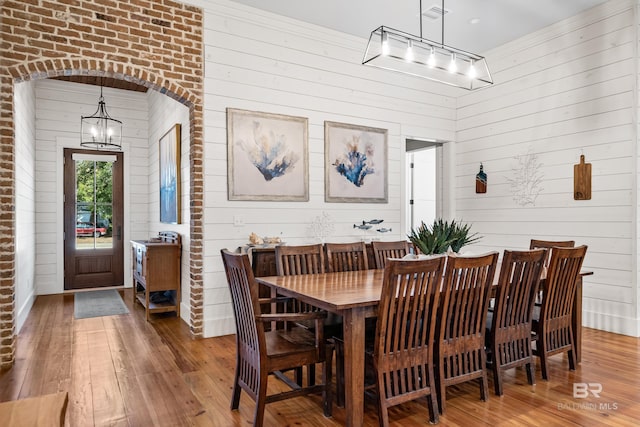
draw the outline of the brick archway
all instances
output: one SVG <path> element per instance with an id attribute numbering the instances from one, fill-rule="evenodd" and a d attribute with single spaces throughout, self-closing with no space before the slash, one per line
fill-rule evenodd
<path id="1" fill-rule="evenodd" d="M 47 9 L 24 2 L 3 2 L 0 12 L 0 35 L 5 45 L 0 72 L 0 353 L 0 369 L 10 367 L 14 364 L 15 341 L 15 219 L 15 158 L 14 85 L 19 82 L 65 75 L 96 75 L 131 81 L 162 93 L 187 106 L 190 112 L 190 267 L 190 328 L 194 337 L 201 337 L 203 332 L 203 113 L 203 14 L 201 9 L 171 0 L 146 1 L 136 0 L 108 0 L 71 5 L 64 1 L 52 0 Z"/>

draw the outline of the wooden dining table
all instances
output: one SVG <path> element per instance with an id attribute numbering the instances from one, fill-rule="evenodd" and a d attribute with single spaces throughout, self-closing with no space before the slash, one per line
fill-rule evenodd
<path id="1" fill-rule="evenodd" d="M 377 309 L 380 298 L 384 274 L 383 269 L 371 269 L 369 270 L 302 275 L 256 277 L 257 282 L 266 286 L 279 295 L 293 297 L 303 302 L 343 317 L 345 390 L 345 410 L 347 426 L 362 426 L 364 417 L 364 398 L 365 318 L 377 317 Z M 577 361 L 580 362 L 581 347 L 582 277 L 592 272 L 582 272 L 578 284 L 574 306 L 573 330 Z M 499 268 L 496 273 L 496 282 L 499 275 Z"/>

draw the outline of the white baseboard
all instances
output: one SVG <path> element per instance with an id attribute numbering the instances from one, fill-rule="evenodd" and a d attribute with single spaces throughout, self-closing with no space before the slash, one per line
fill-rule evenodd
<path id="1" fill-rule="evenodd" d="M 203 336 L 206 338 L 227 335 L 236 333 L 235 322 L 234 317 L 226 317 L 228 318 L 205 319 L 204 323 L 204 327 Z"/>
<path id="2" fill-rule="evenodd" d="M 17 335 L 26 321 L 28 316 L 35 301 L 36 296 L 34 288 L 31 292 L 25 302 L 22 306 L 18 308 L 16 319 L 16 329 L 15 334 Z"/>
<path id="3" fill-rule="evenodd" d="M 583 311 L 582 323 L 584 327 L 592 328 L 635 337 L 640 337 L 640 319 L 636 319 L 608 314 L 585 311 Z"/>

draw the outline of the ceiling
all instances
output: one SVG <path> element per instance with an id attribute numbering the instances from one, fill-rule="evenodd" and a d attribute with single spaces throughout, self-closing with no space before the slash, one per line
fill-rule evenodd
<path id="1" fill-rule="evenodd" d="M 479 54 L 576 14 L 607 1 L 602 0 L 448 0 L 444 4 L 444 9 L 449 11 L 444 18 L 445 25 L 444 44 L 460 49 Z M 324 0 L 320 1 L 302 0 L 232 0 L 240 3 L 342 32 L 368 39 L 371 31 L 382 25 L 420 36 L 420 0 Z M 422 34 L 423 38 L 442 43 L 442 18 L 431 19 L 424 16 Z M 442 1 L 434 0 L 422 0 L 422 8 L 423 14 L 434 6 L 442 8 Z M 480 20 L 475 24 L 470 22 Z"/>

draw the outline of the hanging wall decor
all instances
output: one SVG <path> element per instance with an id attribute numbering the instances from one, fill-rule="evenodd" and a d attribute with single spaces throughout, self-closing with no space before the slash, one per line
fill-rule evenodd
<path id="1" fill-rule="evenodd" d="M 309 201 L 308 170 L 308 118 L 270 113 L 227 108 L 228 168 L 228 200 L 280 201 Z"/>
<path id="2" fill-rule="evenodd" d="M 159 139 L 159 172 L 160 194 L 159 198 L 160 208 L 160 223 L 180 224 L 181 220 L 180 216 L 181 212 L 181 196 L 180 189 L 181 181 L 180 177 L 181 131 L 181 125 L 177 123 L 166 133 Z"/>
<path id="3" fill-rule="evenodd" d="M 387 153 L 387 129 L 383 129 L 357 125 L 325 121 L 325 202 L 367 203 L 388 203 Z"/>
<path id="4" fill-rule="evenodd" d="M 483 166 L 481 162 L 480 165 L 480 169 L 478 173 L 477 175 L 476 173 L 476 188 L 475 192 L 478 193 L 486 193 L 487 189 L 487 176 L 485 172 L 483 170 Z"/>
<path id="5" fill-rule="evenodd" d="M 591 200 L 591 173 L 592 169 L 590 163 L 585 163 L 585 155 L 580 155 L 580 163 L 574 165 L 574 200 Z"/>
<path id="6" fill-rule="evenodd" d="M 541 185 L 543 180 L 543 175 L 541 169 L 542 165 L 538 160 L 537 155 L 530 150 L 527 154 L 515 156 L 514 159 L 518 162 L 516 166 L 512 168 L 513 172 L 513 177 L 506 178 L 510 185 L 513 199 L 519 206 L 535 206 L 536 199 L 543 189 Z"/>

